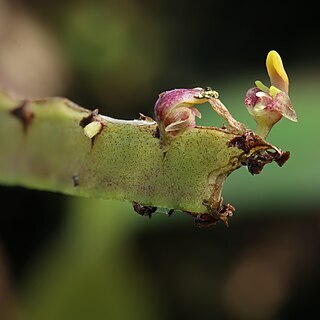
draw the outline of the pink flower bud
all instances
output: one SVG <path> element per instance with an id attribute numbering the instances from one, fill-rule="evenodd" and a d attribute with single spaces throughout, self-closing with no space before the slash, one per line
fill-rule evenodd
<path id="1" fill-rule="evenodd" d="M 201 113 L 193 106 L 196 104 L 202 104 L 208 101 L 208 97 L 217 97 L 218 93 L 208 88 L 204 89 L 200 88 L 195 88 L 193 89 L 176 89 L 169 91 L 160 94 L 154 108 L 156 119 L 160 127 L 160 132 L 163 131 L 162 134 L 166 133 L 174 136 L 185 131 L 186 129 L 196 127 L 196 117 L 201 118 Z"/>

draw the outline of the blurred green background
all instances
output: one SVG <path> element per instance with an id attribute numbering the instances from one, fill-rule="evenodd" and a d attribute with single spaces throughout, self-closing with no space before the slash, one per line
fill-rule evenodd
<path id="1" fill-rule="evenodd" d="M 244 95 L 257 79 L 268 83 L 265 61 L 268 50 L 276 49 L 282 57 L 290 80 L 290 95 L 299 119 L 297 124 L 284 120 L 275 126 L 267 140 L 283 149 L 291 151 L 291 158 L 281 169 L 275 164 L 268 165 L 260 175 L 251 176 L 244 167 L 233 173 L 227 180 L 223 194 L 225 200 L 235 205 L 236 211 L 228 229 L 221 223 L 209 229 L 196 229 L 190 216 L 176 214 L 169 218 L 164 214 L 157 214 L 150 220 L 135 214 L 129 203 L 80 198 L 19 188 L 0 187 L 0 320 L 129 319 L 283 319 L 319 317 L 320 255 L 319 148 L 318 144 L 320 71 L 319 23 L 316 9 L 306 1 L 290 8 L 284 3 L 265 3 L 215 0 L 196 2 L 160 0 L 156 1 L 138 0 L 107 1 L 71 0 L 42 1 L 38 0 L 0 0 L 0 86 L 22 97 L 64 96 L 85 107 L 113 117 L 128 119 L 137 118 L 139 112 L 153 116 L 153 105 L 161 91 L 182 87 L 212 86 L 237 119 L 254 129 L 254 123 L 244 108 Z M 203 117 L 199 124 L 218 125 L 223 123 L 206 104 L 200 107 Z"/>

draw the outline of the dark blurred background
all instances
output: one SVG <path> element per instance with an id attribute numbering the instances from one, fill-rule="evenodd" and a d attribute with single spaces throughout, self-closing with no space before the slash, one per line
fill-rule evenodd
<path id="1" fill-rule="evenodd" d="M 274 129 L 267 140 L 283 149 L 291 151 L 291 158 L 282 169 L 271 163 L 259 176 L 251 176 L 244 167 L 229 176 L 223 194 L 225 200 L 233 203 L 237 209 L 228 229 L 222 223 L 208 229 L 197 229 L 190 217 L 178 213 L 169 218 L 159 213 L 150 220 L 134 214 L 130 204 L 74 197 L 13 187 L 0 187 L 0 320 L 101 319 L 285 319 L 318 317 L 320 250 L 319 156 L 318 134 L 320 74 L 320 29 L 317 9 L 306 1 L 288 5 L 283 2 L 260 3 L 255 1 L 170 1 L 124 0 L 120 1 L 58 0 L 53 1 L 27 0 L 0 0 L 0 87 L 23 97 L 64 96 L 85 107 L 113 117 L 128 119 L 137 118 L 139 112 L 153 116 L 153 105 L 160 92 L 179 87 L 211 86 L 220 92 L 220 97 L 237 119 L 254 128 L 254 122 L 246 112 L 243 101 L 245 93 L 259 79 L 268 84 L 265 61 L 268 50 L 276 49 L 282 57 L 290 80 L 290 94 L 299 118 L 297 125 L 284 119 Z M 204 125 L 218 125 L 222 124 L 209 107 L 201 106 Z"/>

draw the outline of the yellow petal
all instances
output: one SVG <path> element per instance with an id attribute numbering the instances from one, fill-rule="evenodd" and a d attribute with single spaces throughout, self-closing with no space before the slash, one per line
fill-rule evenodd
<path id="1" fill-rule="evenodd" d="M 256 82 L 255 80 L 255 85 L 262 91 L 266 93 L 269 93 L 269 88 L 262 83 L 261 81 L 257 80 Z"/>
<path id="2" fill-rule="evenodd" d="M 269 93 L 272 98 L 275 98 L 276 95 L 282 91 L 280 90 L 276 87 L 272 85 L 269 90 Z"/>
<path id="3" fill-rule="evenodd" d="M 289 81 L 280 56 L 275 50 L 273 50 L 268 53 L 266 61 L 266 65 L 267 69 L 270 79 L 272 85 L 285 92 L 288 93 L 289 85 Z"/>

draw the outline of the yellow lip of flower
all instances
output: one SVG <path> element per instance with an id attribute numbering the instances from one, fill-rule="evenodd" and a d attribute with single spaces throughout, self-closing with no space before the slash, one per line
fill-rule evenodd
<path id="1" fill-rule="evenodd" d="M 282 91 L 283 91 L 288 94 L 289 88 L 289 80 L 283 65 L 282 60 L 280 56 L 275 50 L 271 50 L 268 54 L 266 60 L 266 65 L 269 77 L 270 77 L 271 85 Z"/>

